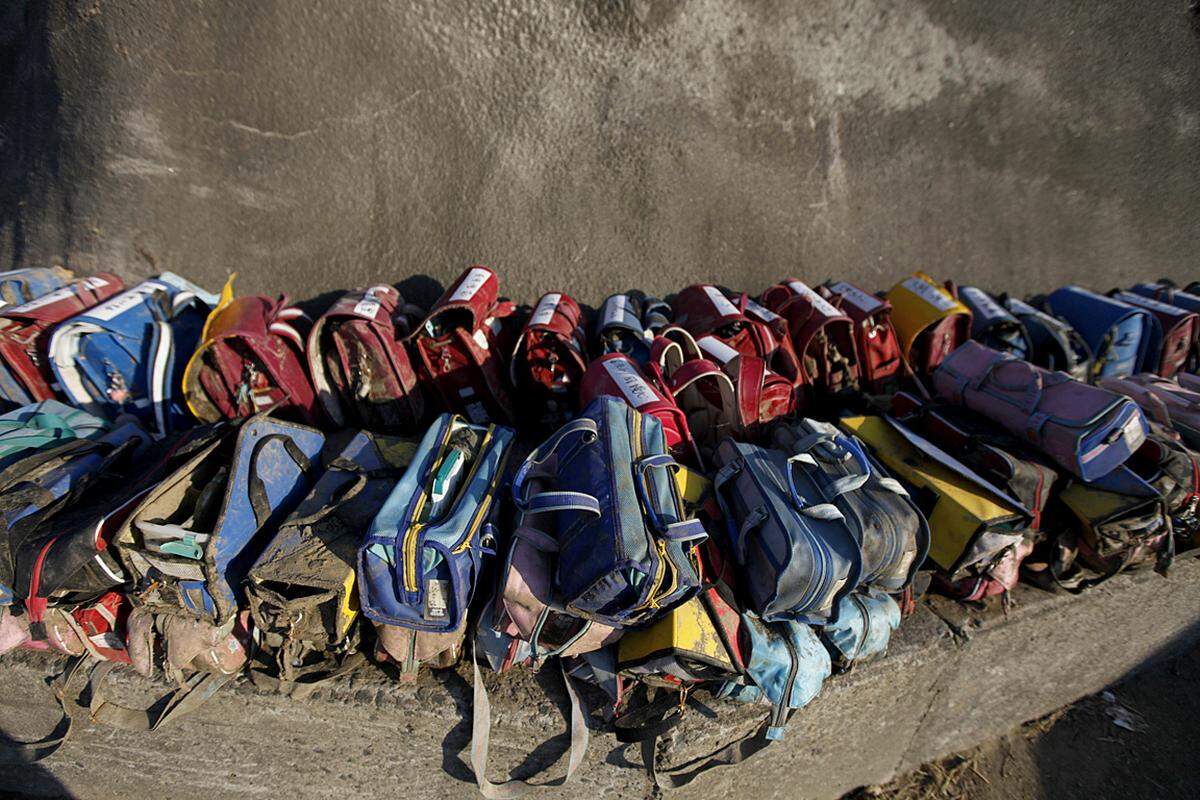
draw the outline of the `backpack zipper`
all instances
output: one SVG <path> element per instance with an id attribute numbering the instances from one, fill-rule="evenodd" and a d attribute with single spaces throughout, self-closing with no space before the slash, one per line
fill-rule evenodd
<path id="1" fill-rule="evenodd" d="M 421 490 L 413 507 L 410 517 L 414 522 L 406 532 L 403 540 L 402 547 L 404 562 L 404 588 L 407 592 L 415 593 L 420 589 L 417 585 L 416 568 L 417 547 L 420 531 L 427 525 L 415 521 L 419 518 L 432 487 L 427 484 Z M 440 463 L 444 456 L 445 450 L 454 428 L 453 418 L 447 425 L 439 446 L 438 455 L 433 462 L 434 465 Z"/>
<path id="2" fill-rule="evenodd" d="M 483 520 L 486 518 L 494 497 L 494 492 L 490 490 L 481 501 L 467 529 L 466 535 L 450 552 L 455 555 L 459 554 L 468 549 Z M 478 469 L 487 445 L 491 437 L 494 426 L 490 426 L 482 444 L 470 477 L 463 483 L 464 487 L 468 486 Z M 510 451 L 506 450 L 498 462 L 495 473 L 497 481 L 503 476 Z"/>

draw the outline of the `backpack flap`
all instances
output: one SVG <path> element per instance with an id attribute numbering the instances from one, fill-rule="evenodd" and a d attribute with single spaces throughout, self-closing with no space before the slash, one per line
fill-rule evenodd
<path id="1" fill-rule="evenodd" d="M 892 319 L 903 355 L 914 370 L 923 375 L 931 373 L 952 351 L 970 337 L 971 311 L 946 288 L 937 284 L 931 277 L 919 271 L 895 285 L 886 295 L 893 309 Z"/>
<path id="2" fill-rule="evenodd" d="M 427 402 L 404 343 L 420 309 L 405 303 L 399 292 L 390 285 L 377 285 L 346 293 L 315 323 L 308 339 L 308 364 L 316 393 L 328 417 L 338 426 L 353 425 L 380 432 L 412 433 L 425 422 Z"/>
<path id="3" fill-rule="evenodd" d="M 1145 371 L 1152 371 L 1155 366 L 1156 353 L 1152 348 L 1156 322 L 1147 311 L 1077 286 L 1072 285 L 1055 290 L 1042 301 L 1042 308 L 1050 314 L 1061 317 L 1080 333 L 1093 356 L 1090 378 L 1117 377 Z"/>
<path id="4" fill-rule="evenodd" d="M 953 353 L 934 374 L 933 387 L 945 399 L 965 406 L 997 422 L 1014 435 L 1031 444 L 1072 473 L 1086 480 L 1098 479 L 1124 462 L 1145 438 L 1146 426 L 1141 410 L 1129 399 L 1074 380 L 1059 372 L 1051 372 L 970 341 Z"/>
<path id="5" fill-rule="evenodd" d="M 1200 355 L 1200 314 L 1132 292 L 1114 291 L 1110 296 L 1125 303 L 1148 311 L 1156 321 L 1155 329 L 1157 345 L 1152 344 L 1156 352 L 1157 374 L 1163 377 L 1172 377 L 1190 363 L 1194 365 Z"/>
<path id="6" fill-rule="evenodd" d="M 406 674 L 414 674 L 420 663 L 461 643 L 465 631 L 466 615 L 485 557 L 495 551 L 490 521 L 514 432 L 502 426 L 476 426 L 455 415 L 444 414 L 429 428 L 409 466 L 377 514 L 358 553 L 357 568 L 363 614 L 377 625 L 381 646 Z"/>
<path id="7" fill-rule="evenodd" d="M 897 335 L 891 320 L 892 308 L 889 302 L 847 282 L 829 282 L 818 290 L 839 310 L 852 320 L 856 351 L 863 388 L 871 393 L 882 393 L 895 386 L 905 371 Z"/>
<path id="8" fill-rule="evenodd" d="M 510 365 L 512 384 L 528 403 L 522 403 L 523 415 L 540 425 L 556 427 L 566 421 L 578 404 L 579 388 L 587 365 L 582 310 L 570 296 L 562 293 L 547 293 L 541 297 L 518 341 Z"/>
<path id="9" fill-rule="evenodd" d="M 515 340 L 508 334 L 515 321 L 515 305 L 498 299 L 499 281 L 494 271 L 482 266 L 473 266 L 457 278 L 434 305 L 425 321 L 416 329 L 411 338 L 425 377 L 439 393 L 445 406 L 464 415 L 475 424 L 484 424 L 490 421 L 507 424 L 513 420 L 513 404 L 504 383 L 504 367 L 502 359 L 513 352 Z"/>
<path id="10" fill-rule="evenodd" d="M 733 378 L 728 369 L 706 357 L 690 334 L 681 328 L 669 325 L 656 337 L 651 348 L 652 363 L 678 407 L 686 416 L 688 430 L 703 431 L 703 438 L 697 444 L 706 463 L 718 442 L 726 436 L 742 436 L 744 432 L 743 418 L 746 412 L 757 414 L 758 408 L 746 409 L 739 401 Z M 714 338 L 708 336 L 717 347 L 725 349 L 734 361 L 741 356 Z"/>
<path id="11" fill-rule="evenodd" d="M 353 628 L 359 612 L 354 563 L 362 536 L 415 454 L 415 441 L 361 432 L 355 434 L 329 463 L 307 497 L 288 516 L 250 570 L 247 586 L 251 615 L 262 646 L 272 660 L 268 670 L 285 682 L 303 681 L 310 684 L 333 673 L 357 641 Z"/>
<path id="12" fill-rule="evenodd" d="M 302 311 L 289 305 L 285 295 L 274 300 L 261 296 L 244 296 L 232 299 L 214 311 L 205 326 L 203 340 L 187 364 L 183 385 L 189 408 L 197 419 L 206 422 L 240 419 L 268 410 L 296 413 L 305 423 L 314 424 L 319 420 L 316 395 L 307 373 L 302 332 L 296 327 L 307 320 Z"/>
<path id="13" fill-rule="evenodd" d="M 646 364 L 650 355 L 650 342 L 654 334 L 647 327 L 644 321 L 646 309 L 643 296 L 636 292 L 611 295 L 604 300 L 595 318 L 594 350 L 596 355 L 619 353 L 628 356 L 637 364 Z M 669 316 L 670 308 L 660 301 L 655 301 L 653 320 L 657 323 Z"/>
<path id="14" fill-rule="evenodd" d="M 856 389 L 859 381 L 859 366 L 852 319 L 803 282 L 792 279 L 771 287 L 762 296 L 763 304 L 783 317 L 787 322 L 792 345 L 804 374 L 805 384 L 817 393 L 828 396 Z"/>
<path id="15" fill-rule="evenodd" d="M 63 321 L 92 307 L 122 290 L 124 286 L 120 278 L 110 273 L 100 274 L 73 282 L 21 305 L 4 307 L 0 314 L 0 398 L 22 405 L 54 397 L 54 376 L 50 366 L 49 345 L 52 329 Z"/>
<path id="16" fill-rule="evenodd" d="M 74 404 L 97 414 L 131 413 L 159 435 L 190 424 L 180 393 L 185 357 L 196 348 L 205 318 L 216 297 L 172 273 L 163 273 L 107 300 L 57 326 L 52 336 L 49 348 L 52 369 L 64 395 Z"/>

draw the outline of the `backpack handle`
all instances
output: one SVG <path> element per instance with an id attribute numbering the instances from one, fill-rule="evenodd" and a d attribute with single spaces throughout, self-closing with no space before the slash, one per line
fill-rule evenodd
<path id="1" fill-rule="evenodd" d="M 270 501 L 265 484 L 258 471 L 257 463 L 266 445 L 275 440 L 280 441 L 286 453 L 299 468 L 301 473 L 308 474 L 312 469 L 312 463 L 291 437 L 281 433 L 272 433 L 264 436 L 254 445 L 249 461 L 247 488 L 256 523 L 260 528 L 266 523 L 272 512 Z"/>

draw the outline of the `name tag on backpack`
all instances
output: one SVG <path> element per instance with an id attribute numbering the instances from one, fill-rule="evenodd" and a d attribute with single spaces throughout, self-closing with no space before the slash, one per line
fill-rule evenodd
<path id="1" fill-rule="evenodd" d="M 612 359 L 603 363 L 606 370 L 626 399 L 635 408 L 640 408 L 657 400 L 657 396 L 648 384 L 630 363 L 621 359 Z"/>
<path id="2" fill-rule="evenodd" d="M 1003 317 L 1007 318 L 1009 316 L 1007 312 L 998 305 L 991 297 L 981 290 L 974 287 L 961 287 L 960 292 L 970 298 L 971 302 L 978 308 L 981 315 L 986 318 Z"/>
<path id="3" fill-rule="evenodd" d="M 747 312 L 751 313 L 763 321 L 768 323 L 772 323 L 781 318 L 778 315 L 754 301 L 748 299 L 746 303 Z"/>
<path id="4" fill-rule="evenodd" d="M 728 362 L 739 355 L 738 351 L 713 336 L 704 336 L 697 343 L 701 350 L 720 364 L 724 364 Z"/>
<path id="5" fill-rule="evenodd" d="M 549 325 L 558 306 L 561 299 L 561 293 L 551 293 L 544 296 L 539 302 L 530 321 L 530 326 L 544 326 Z"/>
<path id="6" fill-rule="evenodd" d="M 446 619 L 448 615 L 448 603 L 449 581 L 443 580 L 430 580 L 426 582 L 425 601 L 423 616 L 428 621 L 438 621 Z"/>
<path id="7" fill-rule="evenodd" d="M 152 281 L 147 281 L 134 288 L 125 292 L 87 312 L 88 316 L 102 320 L 110 320 L 140 305 L 146 297 L 152 296 L 156 291 L 167 288 L 162 284 Z"/>
<path id="8" fill-rule="evenodd" d="M 372 287 L 365 294 L 362 300 L 357 303 L 353 310 L 354 315 L 373 320 L 376 318 L 381 305 L 377 292 L 381 293 L 386 291 L 386 287 Z"/>
<path id="9" fill-rule="evenodd" d="M 476 267 L 471 269 L 455 291 L 448 300 L 452 303 L 470 301 L 486 283 L 491 274 L 487 269 Z"/>
<path id="10" fill-rule="evenodd" d="M 957 303 L 947 293 L 926 281 L 916 277 L 911 277 L 904 280 L 901 285 L 940 311 L 948 311 L 953 309 Z"/>
<path id="11" fill-rule="evenodd" d="M 873 313 L 881 308 L 883 304 L 880 300 L 856 287 L 844 282 L 838 282 L 829 287 L 832 291 L 857 308 L 867 314 Z"/>
<path id="12" fill-rule="evenodd" d="M 626 315 L 628 314 L 628 298 L 624 295 L 615 295 L 606 301 L 604 309 L 604 314 L 601 327 L 606 328 L 615 324 L 624 324 Z"/>
<path id="13" fill-rule="evenodd" d="M 739 316 L 740 313 L 737 308 L 720 290 L 713 286 L 705 286 L 704 290 L 719 315 L 723 317 L 728 316 Z"/>
<path id="14" fill-rule="evenodd" d="M 814 309 L 819 313 L 826 317 L 839 317 L 842 315 L 831 304 L 808 286 L 798 281 L 792 281 L 787 284 L 796 294 L 808 300 Z"/>

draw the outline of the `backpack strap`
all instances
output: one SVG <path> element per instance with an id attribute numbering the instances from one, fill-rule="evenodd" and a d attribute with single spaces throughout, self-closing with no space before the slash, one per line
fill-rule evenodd
<path id="1" fill-rule="evenodd" d="M 586 722 L 586 712 L 560 660 L 563 681 L 570 703 L 570 744 L 566 773 L 556 778 L 540 781 L 515 779 L 494 783 L 486 777 L 490 745 L 491 723 L 491 706 L 474 651 L 472 655 L 474 686 L 470 761 L 481 794 L 489 800 L 513 800 L 540 788 L 561 786 L 570 781 L 581 764 L 588 746 L 589 734 Z"/>

